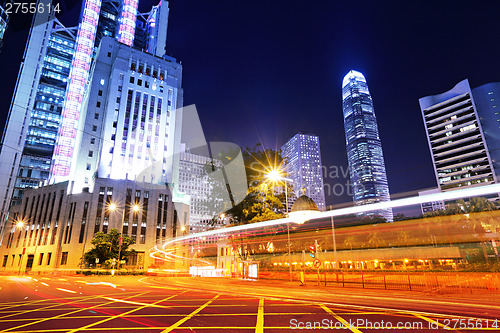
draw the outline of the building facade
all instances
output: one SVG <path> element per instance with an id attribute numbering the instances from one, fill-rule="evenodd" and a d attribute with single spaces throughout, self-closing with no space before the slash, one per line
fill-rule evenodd
<path id="1" fill-rule="evenodd" d="M 93 248 L 91 241 L 97 232 L 108 232 L 113 228 L 131 237 L 136 242 L 129 247 L 137 252 L 128 258 L 125 267 L 131 269 L 144 269 L 155 265 L 155 260 L 149 257 L 148 250 L 158 243 L 187 233 L 189 220 L 189 206 L 174 201 L 168 186 L 145 186 L 138 182 L 97 178 L 95 182 L 94 192 L 83 192 L 74 194 L 68 190 L 72 187 L 66 182 L 27 190 L 20 205 L 13 206 L 7 222 L 7 229 L 3 236 L 0 258 L 2 264 L 0 271 L 13 273 L 31 271 L 73 270 L 88 267 L 83 260 L 84 254 Z M 109 208 L 112 203 L 117 207 L 114 211 Z M 137 211 L 132 208 L 137 205 Z M 97 263 L 91 263 L 95 268 Z"/>
<path id="2" fill-rule="evenodd" d="M 500 83 L 488 84 L 472 90 L 467 80 L 462 80 L 453 89 L 441 94 L 424 97 L 419 100 L 439 191 L 447 191 L 467 187 L 471 187 L 495 183 L 498 178 L 500 155 L 498 150 L 500 146 L 499 140 L 500 136 L 499 123 L 500 118 L 497 106 L 500 99 Z"/>
<path id="3" fill-rule="evenodd" d="M 182 103 L 182 90 L 181 85 L 182 69 L 175 59 L 166 56 L 160 58 L 125 45 L 110 37 L 103 37 L 91 73 L 92 79 L 87 92 L 84 107 L 85 113 L 81 122 L 75 152 L 76 159 L 72 166 L 70 179 L 74 182 L 74 193 L 80 192 L 85 188 L 92 187 L 93 177 L 132 180 L 151 183 L 171 183 L 174 164 L 178 163 L 182 114 L 182 108 L 177 109 Z"/>
<path id="4" fill-rule="evenodd" d="M 429 212 L 434 212 L 445 209 L 445 205 L 443 201 L 441 200 L 439 201 L 433 201 L 422 203 L 420 204 L 421 208 L 421 212 L 423 216 L 424 215 Z M 437 188 L 433 188 L 435 189 L 431 189 L 417 192 L 420 197 L 421 196 L 429 195 L 438 193 L 442 192 Z"/>
<path id="5" fill-rule="evenodd" d="M 287 173 L 287 177 L 292 179 L 293 190 L 296 198 L 304 194 L 311 198 L 322 212 L 326 207 L 324 189 L 320 148 L 319 137 L 315 135 L 300 132 L 284 144 L 281 148 L 282 157 L 286 160 L 286 165 L 285 169 Z M 294 202 L 293 198 L 290 202 Z"/>
<path id="6" fill-rule="evenodd" d="M 358 71 L 351 70 L 344 78 L 342 85 L 343 107 L 344 124 L 346 139 L 346 145 L 351 184 L 353 191 L 353 201 L 358 205 L 389 201 L 390 196 L 382 147 L 372 100 L 365 77 Z M 392 208 L 368 213 L 365 215 L 380 215 L 388 221 L 393 221 Z"/>
<path id="7" fill-rule="evenodd" d="M 137 0 L 112 1 L 84 0 L 78 29 L 69 29 L 59 26 L 58 20 L 49 20 L 39 27 L 36 15 L 25 55 L 26 64 L 21 70 L 4 138 L 0 160 L 2 170 L 9 170 L 0 176 L 0 184 L 4 184 L 4 227 L 0 237 L 0 251 L 9 270 L 28 270 L 38 266 L 41 270 L 59 268 L 74 269 L 81 266 L 82 255 L 91 248 L 90 243 L 96 232 L 108 232 L 112 227 L 131 236 L 135 243 L 133 248 L 139 253 L 128 266 L 145 269 L 153 264 L 147 253 L 156 243 L 189 233 L 189 206 L 183 196 L 171 191 L 174 171 L 179 169 L 178 164 L 182 116 L 182 68 L 175 59 L 164 55 L 166 41 L 155 41 L 154 38 L 166 38 L 166 29 L 148 42 L 153 54 L 135 48 Z M 156 19 L 150 21 L 149 34 L 159 29 L 168 11 L 168 2 L 162 1 L 153 11 Z M 36 181 L 22 188 L 24 192 L 18 194 L 14 205 L 10 205 L 9 192 L 14 190 L 14 181 L 37 176 Z M 35 174 L 23 165 L 23 160 L 32 169 L 36 167 L 33 155 L 39 158 L 43 150 L 43 174 Z M 25 225 L 16 238 L 15 224 L 20 220 Z M 113 204 L 121 208 L 112 213 L 108 208 Z M 138 213 L 130 211 L 132 206 L 139 206 Z M 43 68 L 36 62 L 43 58 L 45 62 Z M 163 6 L 161 15 L 158 6 Z"/>
<path id="8" fill-rule="evenodd" d="M 217 191 L 217 186 L 221 184 L 211 177 L 213 170 L 222 168 L 222 162 L 216 159 L 197 154 L 192 153 L 187 149 L 182 149 L 179 160 L 179 175 L 178 190 L 190 196 L 190 219 L 189 221 L 190 233 L 195 233 L 223 227 L 228 220 L 217 216 L 225 210 L 221 208 L 221 202 L 222 198 L 218 198 Z"/>
<path id="9" fill-rule="evenodd" d="M 11 204 L 19 204 L 26 188 L 37 187 L 49 178 L 57 139 L 61 134 L 75 136 L 77 131 L 75 119 L 66 120 L 67 129 L 61 133 L 60 126 L 64 119 L 79 117 L 79 112 L 62 112 L 69 95 L 71 100 L 79 109 L 84 101 L 85 81 L 81 78 L 89 73 L 101 39 L 106 36 L 114 38 L 132 33 L 138 36 L 145 36 L 147 27 L 153 24 L 155 29 L 148 29 L 150 33 L 155 32 L 146 45 L 143 39 L 133 40 L 133 45 L 161 57 L 165 54 L 166 36 L 168 17 L 168 2 L 161 0 L 148 14 L 133 13 L 137 8 L 137 0 L 130 1 L 116 0 L 84 0 L 82 6 L 79 27 L 67 28 L 46 11 L 37 13 L 34 17 L 20 69 L 5 128 L 3 132 L 0 156 L 0 226 L 5 221 Z M 57 150 L 57 155 L 70 165 L 74 143 Z M 86 39 L 81 42 L 77 48 L 77 37 L 85 35 Z M 70 71 L 82 75 L 70 78 Z M 72 92 L 68 92 L 68 82 L 73 84 Z M 40 3 L 49 4 L 52 0 L 39 0 Z M 147 47 L 147 45 L 161 45 L 159 47 Z M 156 14 L 161 6 L 161 15 Z M 80 54 L 75 60 L 75 52 Z M 153 22 L 147 26 L 146 21 Z"/>

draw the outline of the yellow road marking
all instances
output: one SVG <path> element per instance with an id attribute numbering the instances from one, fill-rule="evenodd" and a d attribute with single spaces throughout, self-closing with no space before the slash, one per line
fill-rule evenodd
<path id="1" fill-rule="evenodd" d="M 343 323 L 344 327 L 350 330 L 355 333 L 363 333 L 353 326 L 350 325 L 345 319 L 341 317 L 336 314 L 326 306 L 322 304 L 320 304 L 320 307 L 323 308 L 326 312 L 330 314 L 336 319 L 342 323 Z"/>
<path id="2" fill-rule="evenodd" d="M 188 290 L 184 291 L 179 294 L 173 295 L 155 302 L 150 304 L 145 305 L 117 315 L 108 317 L 108 318 L 102 320 L 77 329 L 72 330 L 68 331 L 68 333 L 72 333 L 77 332 L 82 330 L 86 330 L 92 327 L 111 320 L 122 317 L 134 312 L 144 309 L 144 308 L 151 307 L 157 304 L 165 301 L 180 295 L 181 294 L 187 292 L 187 291 Z M 109 302 L 112 303 L 117 301 L 112 301 L 114 302 Z"/>
<path id="3" fill-rule="evenodd" d="M 117 302 L 125 303 L 130 304 L 144 306 L 151 307 L 166 308 L 170 308 L 170 306 L 155 305 L 153 302 L 153 304 L 140 302 L 130 301 L 124 300 L 108 297 L 103 297 L 104 299 L 111 300 Z"/>
<path id="4" fill-rule="evenodd" d="M 39 311 L 45 310 L 53 308 L 64 305 L 65 304 L 57 303 L 39 308 L 19 311 L 14 311 L 14 313 L 0 317 L 0 320 L 6 318 L 22 314 Z M 82 301 L 83 301 L 87 299 L 88 300 L 96 298 L 99 298 L 94 296 L 89 296 L 85 299 L 86 298 L 78 299 Z M 56 310 L 62 310 L 60 309 L 53 309 Z M 18 305 L 16 306 L 20 306 L 22 305 Z"/>
<path id="5" fill-rule="evenodd" d="M 258 310 L 256 327 L 255 328 L 255 332 L 258 333 L 263 333 L 264 331 L 264 300 L 262 297 L 259 301 Z"/>
<path id="6" fill-rule="evenodd" d="M 415 316 L 426 321 L 435 325 L 437 324 L 439 326 L 446 329 L 453 330 L 457 331 L 457 330 L 451 327 L 447 326 L 443 324 L 419 314 L 414 314 L 414 316 Z"/>
<path id="7" fill-rule="evenodd" d="M 166 333 L 170 332 L 185 322 L 190 319 L 209 305 L 214 301 L 221 295 L 219 294 L 218 293 L 215 297 L 208 301 L 203 305 L 198 308 L 190 314 L 169 327 L 161 332 L 162 333 Z"/>
<path id="8" fill-rule="evenodd" d="M 90 309 L 92 309 L 110 304 L 115 302 L 106 302 L 108 303 L 103 303 L 99 305 L 92 305 L 85 308 L 79 308 L 76 310 L 67 313 L 61 314 L 57 316 L 45 318 L 37 321 L 24 324 L 15 327 L 9 328 L 1 332 L 13 331 L 11 330 L 13 330 L 27 326 L 54 319 L 57 319 L 65 316 L 68 315 Z M 102 298 L 102 294 L 97 296 L 93 296 L 88 298 L 89 299 Z M 139 294 L 130 296 L 129 298 L 133 297 L 137 297 L 148 292 L 146 292 Z M 29 312 L 42 310 L 43 308 L 41 309 L 26 311 L 24 312 Z"/>
<path id="9" fill-rule="evenodd" d="M 148 286 L 151 288 L 163 289 L 174 290 L 179 290 L 179 288 L 168 287 L 158 286 Z"/>

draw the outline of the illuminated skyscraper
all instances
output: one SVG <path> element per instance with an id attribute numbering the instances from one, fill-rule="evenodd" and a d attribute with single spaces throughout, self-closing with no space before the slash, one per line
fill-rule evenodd
<path id="1" fill-rule="evenodd" d="M 0 6 L 0 48 L 2 47 L 4 35 L 7 28 L 8 20 L 9 22 L 9 17 L 8 15 L 2 6 Z"/>
<path id="2" fill-rule="evenodd" d="M 381 143 L 372 100 L 365 77 L 358 71 L 351 70 L 343 79 L 342 90 L 344 123 L 346 139 L 347 156 L 349 165 L 351 185 L 353 190 L 353 200 L 358 205 L 389 201 L 390 197 Z M 380 215 L 388 221 L 393 221 L 392 209 L 369 212 L 365 215 Z"/>
<path id="3" fill-rule="evenodd" d="M 281 148 L 282 152 L 282 156 L 286 161 L 286 170 L 289 178 L 293 180 L 293 185 L 294 193 L 297 198 L 304 194 L 313 200 L 321 211 L 325 210 L 325 196 L 324 192 L 319 137 L 315 135 L 300 132 L 293 137 Z M 305 189 L 305 193 L 301 192 Z"/>
<path id="4" fill-rule="evenodd" d="M 500 130 L 498 126 L 500 119 L 498 108 L 500 97 L 500 83 L 489 83 L 474 89 L 470 87 L 468 80 L 463 80 L 450 90 L 441 94 L 420 98 L 419 100 L 438 186 L 441 191 L 447 191 L 467 187 L 479 186 L 498 182 L 500 175 Z"/>
<path id="5" fill-rule="evenodd" d="M 73 151 L 78 133 L 78 127 L 87 81 L 92 63 L 101 40 L 105 36 L 116 38 L 122 43 L 149 51 L 148 45 L 160 45 L 160 47 L 151 47 L 150 53 L 160 57 L 165 54 L 166 34 L 166 26 L 168 19 L 168 2 L 163 0 L 148 13 L 138 15 L 137 10 L 138 0 L 83 0 L 79 27 L 67 28 L 47 12 L 35 14 L 30 32 L 5 128 L 3 132 L 0 156 L 0 225 L 4 220 L 12 200 L 15 205 L 21 201 L 24 189 L 38 186 L 49 178 L 53 156 L 52 176 L 55 181 L 68 179 L 71 164 L 75 157 Z M 149 33 L 157 31 L 146 46 L 143 39 L 134 40 L 134 36 L 144 36 L 154 20 L 154 29 L 149 29 Z M 52 0 L 39 0 L 40 3 L 48 4 Z M 58 148 L 54 148 L 58 139 Z"/>

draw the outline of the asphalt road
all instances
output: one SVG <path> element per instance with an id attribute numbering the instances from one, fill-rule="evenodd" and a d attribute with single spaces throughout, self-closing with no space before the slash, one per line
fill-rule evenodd
<path id="1" fill-rule="evenodd" d="M 454 328 L 457 332 L 474 332 L 487 329 L 493 331 L 500 330 L 500 305 L 494 295 L 449 296 L 394 292 L 382 290 L 344 290 L 319 288 L 311 286 L 302 288 L 290 283 L 243 281 L 224 279 L 125 277 L 0 277 L 0 332 L 327 332 L 439 332 Z"/>

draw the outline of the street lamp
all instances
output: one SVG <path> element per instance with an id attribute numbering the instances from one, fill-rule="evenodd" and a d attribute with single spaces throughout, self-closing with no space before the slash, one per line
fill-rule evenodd
<path id="1" fill-rule="evenodd" d="M 287 183 L 285 182 L 292 182 L 293 180 L 289 178 L 283 177 L 281 172 L 277 169 L 272 170 L 266 174 L 266 178 L 273 182 L 283 181 L 285 185 L 285 216 L 288 216 L 288 202 L 287 187 Z M 289 226 L 289 222 L 287 222 L 287 232 L 288 242 L 289 276 L 291 282 L 292 280 L 292 269 L 291 252 L 291 248 Z"/>
<path id="2" fill-rule="evenodd" d="M 119 269 L 122 246 L 123 240 L 123 229 L 125 216 L 125 212 L 123 212 L 122 216 L 120 229 L 119 246 L 118 258 L 117 267 L 115 268 Z M 108 210 L 113 211 L 117 210 L 117 205 L 113 202 L 108 205 Z M 136 204 L 132 206 L 132 210 L 136 213 L 140 210 L 140 208 L 138 204 Z"/>
<path id="3" fill-rule="evenodd" d="M 336 245 L 336 241 L 334 225 L 334 221 L 333 214 L 331 217 L 332 233 L 333 242 L 334 254 L 335 269 L 337 269 L 338 263 L 337 252 Z M 332 210 L 332 206 L 330 206 L 330 210 Z"/>
<path id="4" fill-rule="evenodd" d="M 19 220 L 15 223 L 15 227 L 19 228 L 19 234 L 18 239 L 20 239 L 23 227 L 24 227 L 24 222 L 23 220 Z M 23 251 L 20 258 L 19 267 L 18 275 L 20 275 L 22 266 L 22 262 L 23 256 L 25 250 L 23 248 Z"/>

